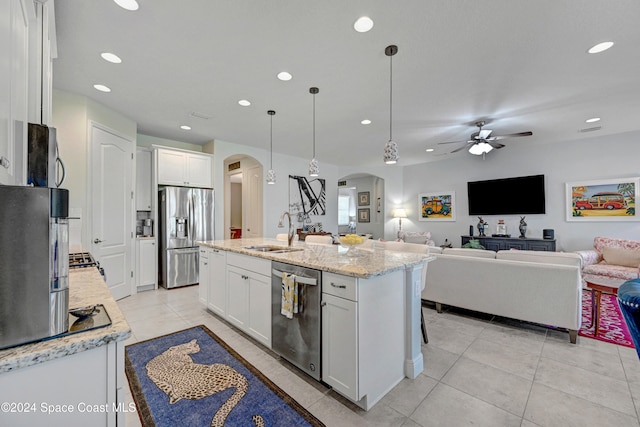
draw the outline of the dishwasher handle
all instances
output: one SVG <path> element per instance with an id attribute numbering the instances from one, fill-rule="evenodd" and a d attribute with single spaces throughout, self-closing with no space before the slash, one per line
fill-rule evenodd
<path id="1" fill-rule="evenodd" d="M 314 286 L 318 285 L 317 280 L 317 279 L 296 275 L 296 282 L 302 284 Z M 275 269 L 272 269 L 272 274 L 278 277 L 282 277 L 283 272 L 280 271 Z"/>

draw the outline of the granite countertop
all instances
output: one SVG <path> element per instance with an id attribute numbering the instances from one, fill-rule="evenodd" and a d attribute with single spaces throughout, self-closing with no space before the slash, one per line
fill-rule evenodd
<path id="1" fill-rule="evenodd" d="M 349 256 L 341 245 L 322 245 L 306 244 L 302 242 L 293 242 L 292 247 L 303 250 L 284 253 L 263 252 L 247 249 L 246 246 L 274 245 L 286 247 L 287 243 L 279 240 L 266 238 L 243 238 L 241 239 L 203 241 L 197 242 L 198 245 L 292 264 L 359 278 L 367 278 L 380 275 L 414 266 L 422 263 L 426 260 L 430 261 L 436 258 L 425 254 L 403 252 L 387 251 L 380 249 L 357 249 L 358 256 Z"/>
<path id="2" fill-rule="evenodd" d="M 116 341 L 123 341 L 130 337 L 131 330 L 123 314 L 116 303 L 97 269 L 89 267 L 80 269 L 72 269 L 69 273 L 69 309 L 99 304 L 103 304 L 112 322 L 110 326 L 83 332 L 0 350 L 0 374 L 89 350 Z"/>

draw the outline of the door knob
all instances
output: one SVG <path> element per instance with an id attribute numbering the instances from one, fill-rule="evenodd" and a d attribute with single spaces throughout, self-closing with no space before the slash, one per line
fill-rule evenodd
<path id="1" fill-rule="evenodd" d="M 104 242 L 103 241 L 97 238 L 95 240 L 94 238 L 94 243 L 97 244 L 102 243 L 100 242 Z"/>

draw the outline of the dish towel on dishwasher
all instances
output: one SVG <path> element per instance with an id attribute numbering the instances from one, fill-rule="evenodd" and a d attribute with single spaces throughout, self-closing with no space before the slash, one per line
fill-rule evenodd
<path id="1" fill-rule="evenodd" d="M 281 310 L 281 314 L 285 316 L 290 319 L 294 318 L 293 317 L 296 297 L 296 282 L 296 278 L 295 274 L 283 272 L 282 275 Z"/>

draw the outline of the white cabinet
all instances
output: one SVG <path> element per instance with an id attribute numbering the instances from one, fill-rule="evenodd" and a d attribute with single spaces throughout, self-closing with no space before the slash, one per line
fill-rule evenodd
<path id="1" fill-rule="evenodd" d="M 158 272 L 157 271 L 157 257 L 158 255 L 156 242 L 156 238 L 144 238 L 137 240 L 137 287 L 156 288 Z"/>
<path id="2" fill-rule="evenodd" d="M 208 301 L 207 305 L 208 309 L 217 314 L 224 317 L 226 313 L 226 295 L 227 291 L 226 274 L 226 251 L 211 248 L 209 251 L 209 276 L 208 297 Z"/>
<path id="3" fill-rule="evenodd" d="M 396 271 L 382 276 L 375 276 L 368 279 L 356 278 L 323 272 L 322 291 L 322 379 L 336 391 L 365 409 L 368 410 L 404 377 L 404 334 L 398 332 L 404 330 L 404 271 Z"/>
<path id="4" fill-rule="evenodd" d="M 166 185 L 213 188 L 212 161 L 211 155 L 181 150 L 157 148 L 157 179 L 159 185 Z"/>
<path id="5" fill-rule="evenodd" d="M 232 253 L 227 253 L 227 276 L 226 320 L 238 327 L 266 346 L 271 347 L 271 264 L 269 260 Z"/>
<path id="6" fill-rule="evenodd" d="M 136 155 L 136 211 L 151 211 L 152 207 L 152 160 L 151 151 L 143 149 L 138 149 Z"/>
<path id="7" fill-rule="evenodd" d="M 205 247 L 200 247 L 199 250 L 199 300 L 201 304 L 205 307 L 207 307 L 208 301 L 210 277 L 210 273 L 209 256 L 210 250 Z"/>
<path id="8" fill-rule="evenodd" d="M 0 54 L 3 58 L 0 62 L 0 184 L 24 184 L 26 159 L 26 140 L 28 97 L 28 31 L 27 2 L 23 0 L 10 0 L 0 2 Z"/>

